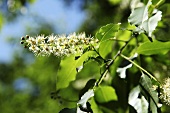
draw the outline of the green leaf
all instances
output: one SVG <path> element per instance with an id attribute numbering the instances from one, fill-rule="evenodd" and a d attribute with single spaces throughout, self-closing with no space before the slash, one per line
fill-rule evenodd
<path id="1" fill-rule="evenodd" d="M 96 33 L 95 37 L 97 37 L 100 41 L 101 42 L 109 39 L 110 38 L 116 37 L 115 36 L 116 32 L 118 32 L 120 24 L 116 24 L 110 23 L 112 24 L 108 24 L 105 26 L 101 27 L 97 33 Z"/>
<path id="2" fill-rule="evenodd" d="M 57 75 L 57 79 L 56 86 L 57 90 L 64 88 L 66 88 L 69 84 L 71 81 L 75 80 L 76 76 L 77 73 L 76 68 L 84 64 L 82 63 L 90 56 L 96 55 L 96 52 L 92 51 L 88 51 L 79 58 L 76 60 L 75 61 L 75 56 L 66 57 L 66 58 L 61 61 L 60 65 L 61 69 L 58 71 Z"/>
<path id="3" fill-rule="evenodd" d="M 100 103 L 104 103 L 110 101 L 116 101 L 117 100 L 117 96 L 114 88 L 109 86 L 102 86 L 98 87 L 95 91 L 95 97 L 96 101 L 98 101 Z"/>
<path id="4" fill-rule="evenodd" d="M 151 87 L 153 87 L 151 79 L 146 75 L 144 74 L 142 74 L 140 81 L 141 86 L 144 91 L 144 92 L 148 92 L 145 94 L 148 94 L 148 96 L 154 103 L 157 107 L 158 109 L 159 103 L 158 104 L 159 99 L 156 91 L 152 89 L 154 88 Z"/>
<path id="5" fill-rule="evenodd" d="M 95 85 L 96 79 L 90 79 L 86 84 L 84 88 L 79 92 L 79 94 L 81 97 L 84 93 L 85 95 L 85 91 L 86 92 L 90 89 Z"/>
<path id="6" fill-rule="evenodd" d="M 91 105 L 91 107 L 93 111 L 93 113 L 103 113 L 100 107 L 101 106 L 98 106 L 94 99 L 95 98 L 91 98 L 89 101 Z"/>
<path id="7" fill-rule="evenodd" d="M 106 58 L 108 54 L 112 52 L 113 46 L 113 41 L 111 40 L 107 40 L 102 42 L 101 41 L 99 48 L 99 53 L 102 58 Z"/>
<path id="8" fill-rule="evenodd" d="M 170 49 L 170 42 L 161 42 L 154 40 L 156 41 L 150 42 L 146 42 L 139 46 L 137 50 L 138 55 L 139 54 L 148 55 L 159 54 L 163 54 L 167 53 Z"/>
<path id="9" fill-rule="evenodd" d="M 113 40 L 108 40 L 111 38 L 115 37 L 115 36 L 119 29 L 120 24 L 116 24 L 110 23 L 112 24 L 107 24 L 107 25 L 100 28 L 96 34 L 95 37 L 99 39 L 100 40 L 99 51 L 100 54 L 102 58 L 105 58 L 111 51 L 112 53 L 112 50 Z"/>
<path id="10" fill-rule="evenodd" d="M 152 112 L 153 113 L 158 113 L 157 110 L 158 112 L 157 107 L 153 100 L 151 98 L 150 105 L 150 109 Z"/>

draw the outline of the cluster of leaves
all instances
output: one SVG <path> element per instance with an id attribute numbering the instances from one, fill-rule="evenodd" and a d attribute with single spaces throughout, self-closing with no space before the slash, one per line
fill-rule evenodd
<path id="1" fill-rule="evenodd" d="M 85 63 L 83 57 L 80 62 L 75 63 L 76 59 L 80 57 L 70 56 L 73 59 L 66 58 L 69 62 L 65 62 L 63 66 L 60 64 L 59 76 L 68 76 L 67 73 L 61 73 L 60 71 L 69 68 L 74 70 L 75 74 L 72 78 L 76 80 L 67 80 L 63 77 L 63 81 L 57 86 L 61 87 L 65 83 L 70 84 L 65 88 L 57 88 L 60 90 L 51 93 L 52 98 L 58 100 L 52 100 L 49 95 L 55 88 L 56 79 L 54 78 L 59 65 L 60 59 L 51 56 L 46 58 L 35 58 L 34 62 L 28 63 L 32 57 L 26 53 L 22 54 L 24 59 L 21 59 L 14 57 L 13 62 L 6 64 L 0 64 L 0 108 L 1 113 L 21 113 L 25 112 L 48 113 L 58 112 L 63 109 L 61 112 L 74 113 L 79 110 L 81 112 L 89 110 L 90 112 L 99 113 L 123 113 L 128 112 L 132 113 L 141 112 L 146 112 L 150 107 L 148 101 L 153 99 L 148 95 L 153 95 L 155 102 L 157 101 L 157 97 L 154 92 L 161 94 L 157 91 L 152 92 L 153 89 L 148 91 L 154 82 L 150 82 L 150 79 L 145 72 L 141 73 L 139 69 L 120 57 L 117 57 L 113 64 L 110 67 L 106 77 L 103 76 L 101 84 L 94 90 L 94 95 L 86 92 L 92 92 L 93 87 L 104 71 L 111 60 L 123 46 L 123 45 L 130 37 L 132 33 L 130 30 L 118 29 L 115 36 L 109 39 L 108 43 L 101 43 L 100 50 L 100 55 L 98 55 L 94 52 L 88 56 L 85 55 Z M 170 74 L 170 56 L 168 44 L 170 39 L 169 34 L 170 31 L 169 26 L 170 1 L 166 0 L 163 5 L 159 8 L 162 12 L 162 18 L 159 22 L 156 30 L 154 30 L 153 42 L 148 41 L 148 37 L 143 34 L 144 32 L 147 36 L 147 32 L 143 29 L 140 35 L 136 36 L 137 40 L 134 37 L 123 50 L 122 54 L 129 56 L 131 60 L 136 62 L 153 74 L 161 81 L 164 78 Z M 115 23 L 122 22 L 120 29 L 121 28 L 133 29 L 133 26 L 126 26 L 127 16 L 129 16 L 130 10 L 128 9 L 130 0 L 100 0 L 102 1 L 94 0 L 81 0 L 83 7 L 90 16 L 85 17 L 88 18 L 80 31 L 85 31 L 89 34 L 94 34 L 97 29 L 96 27 L 104 25 L 111 22 Z M 10 21 L 21 14 L 25 6 L 26 7 L 35 0 L 21 0 L 13 1 L 16 3 L 9 7 L 6 2 L 11 0 L 3 0 L 1 7 L 2 11 L 0 14 L 0 27 L 6 22 L 5 18 Z M 33 35 L 40 34 L 48 35 L 54 32 L 52 27 L 56 24 L 50 26 L 45 22 L 40 22 L 37 24 L 45 26 L 40 29 L 30 29 L 34 32 L 27 31 L 27 34 Z M 169 112 L 170 108 L 164 104 L 161 106 L 161 112 L 165 113 Z M 138 47 L 138 57 L 137 58 L 133 55 Z M 27 85 L 24 90 L 22 86 L 28 83 L 31 82 L 31 87 Z M 80 106 L 80 105 L 84 106 L 87 100 L 87 110 Z M 152 0 L 154 6 L 160 0 Z M 144 90 L 139 83 L 143 84 L 147 90 Z M 149 0 L 140 0 L 147 4 Z M 139 48 L 143 47 L 147 49 L 145 51 L 139 49 Z M 64 0 L 67 2 L 71 2 L 75 0 Z M 20 82 L 18 90 L 16 83 Z M 73 64 L 77 65 L 73 68 L 72 68 Z M 21 84 L 20 80 L 25 80 Z M 84 100 L 82 104 L 79 100 Z M 153 16 L 155 15 L 149 15 L 149 18 Z M 107 48 L 101 49 L 107 45 Z M 42 20 L 38 17 L 38 21 Z M 77 102 L 79 106 L 77 109 Z M 109 26 L 111 24 L 105 26 L 103 27 Z M 63 69 L 60 67 L 66 67 Z M 18 40 L 16 42 L 18 45 Z M 152 109 L 154 109 L 154 105 Z"/>
<path id="2" fill-rule="evenodd" d="M 159 97 L 160 91 L 153 88 L 153 85 L 160 86 L 160 84 L 157 79 L 142 67 L 142 62 L 140 66 L 136 63 L 140 63 L 140 58 L 144 55 L 149 56 L 158 54 L 163 55 L 167 54 L 170 49 L 170 42 L 161 42 L 153 39 L 153 32 L 157 26 L 162 16 L 162 12 L 155 8 L 162 3 L 160 1 L 155 5 L 152 4 L 151 0 L 149 0 L 147 4 L 137 8 L 133 9 L 131 14 L 128 19 L 129 23 L 126 29 L 122 29 L 120 24 L 108 24 L 100 28 L 97 32 L 95 36 L 99 41 L 99 49 L 92 51 L 87 50 L 82 56 L 73 56 L 67 57 L 61 60 L 60 67 L 57 74 L 56 92 L 52 93 L 52 97 L 56 99 L 66 100 L 62 92 L 67 92 L 69 86 L 72 85 L 76 89 L 82 89 L 79 93 L 79 100 L 75 101 L 75 108 L 70 108 L 70 106 L 61 110 L 60 113 L 70 112 L 71 113 L 80 112 L 84 113 L 85 112 L 103 113 L 104 112 L 123 112 L 130 111 L 128 112 L 146 113 L 150 112 L 155 113 L 161 112 L 161 105 Z M 132 67 L 134 64 L 133 71 L 134 76 L 128 74 L 127 69 Z M 79 80 L 79 78 L 88 76 L 82 74 L 89 74 L 87 80 L 83 81 Z M 117 50 L 114 46 L 119 46 Z M 84 88 L 83 88 L 82 84 L 86 84 Z M 133 56 L 131 57 L 127 57 L 124 55 Z M 97 70 L 94 73 L 93 70 Z M 68 100 L 68 102 L 72 100 Z"/>

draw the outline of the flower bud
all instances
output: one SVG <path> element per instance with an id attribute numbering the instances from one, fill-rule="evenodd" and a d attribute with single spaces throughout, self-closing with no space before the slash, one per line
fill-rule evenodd
<path id="1" fill-rule="evenodd" d="M 25 37 L 21 37 L 21 40 L 25 40 Z"/>
<path id="2" fill-rule="evenodd" d="M 22 42 L 21 40 L 20 44 L 24 44 L 23 40 Z"/>
<path id="3" fill-rule="evenodd" d="M 26 35 L 26 39 L 29 39 L 29 35 Z"/>

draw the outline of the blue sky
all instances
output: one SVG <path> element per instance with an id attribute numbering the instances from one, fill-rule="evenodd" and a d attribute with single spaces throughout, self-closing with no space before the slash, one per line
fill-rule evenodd
<path id="1" fill-rule="evenodd" d="M 12 60 L 13 54 L 14 52 L 19 51 L 22 47 L 18 44 L 20 43 L 10 44 L 7 41 L 8 36 L 9 37 L 17 37 L 19 38 L 26 35 L 26 29 L 29 28 L 34 28 L 38 30 L 39 25 L 40 26 L 33 18 L 37 17 L 51 25 L 53 25 L 56 30 L 56 32 L 58 32 L 61 34 L 67 34 L 75 31 L 79 28 L 81 24 L 86 18 L 86 13 L 79 10 L 79 7 L 80 1 L 76 0 L 77 1 L 72 3 L 69 7 L 65 7 L 63 0 L 36 0 L 36 2 L 28 5 L 27 10 L 22 10 L 26 12 L 24 13 L 13 21 L 14 22 L 8 23 L 6 22 L 1 30 L 0 35 L 0 62 L 9 62 Z M 54 33 L 55 35 L 55 30 Z"/>

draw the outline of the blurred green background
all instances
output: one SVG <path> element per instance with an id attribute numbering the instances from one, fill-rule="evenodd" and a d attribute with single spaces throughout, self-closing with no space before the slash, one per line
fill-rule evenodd
<path id="1" fill-rule="evenodd" d="M 50 35 L 51 33 L 58 34 L 68 34 L 72 32 L 85 32 L 89 35 L 94 36 L 95 33 L 100 27 L 109 23 L 117 23 L 121 22 L 122 26 L 126 26 L 127 20 L 130 13 L 130 6 L 131 0 L 0 0 L 0 113 L 58 113 L 60 109 L 67 106 L 71 106 L 75 107 L 80 89 L 82 89 L 88 79 L 92 78 L 91 75 L 94 75 L 98 77 L 99 69 L 94 68 L 96 64 L 92 62 L 86 65 L 88 66 L 90 71 L 86 72 L 86 70 L 79 74 L 77 78 L 78 80 L 70 85 L 70 87 L 64 90 L 61 93 L 64 99 L 51 99 L 51 92 L 55 91 L 56 83 L 56 76 L 59 65 L 61 59 L 53 56 L 47 57 L 36 57 L 31 53 L 23 48 L 20 44 L 20 37 L 27 35 L 34 36 L 40 34 Z M 170 37 L 168 37 L 170 27 L 169 26 L 170 7 L 167 0 L 165 5 L 161 6 L 160 8 L 163 12 L 164 17 L 163 24 L 164 25 L 160 24 L 160 28 L 161 32 L 155 32 L 156 37 L 162 41 L 169 41 Z M 160 64 L 164 61 L 160 61 L 161 58 L 153 56 L 154 58 L 152 61 L 149 56 L 145 62 L 153 62 L 145 67 L 149 70 L 154 70 L 160 68 L 154 72 L 161 70 L 161 73 L 163 76 L 170 75 L 170 67 L 169 62 L 164 63 L 165 65 Z M 168 111 L 165 106 L 164 112 Z M 95 70 L 90 70 L 91 67 Z"/>

